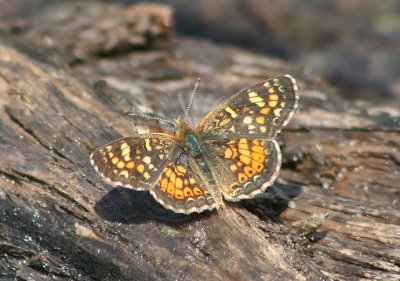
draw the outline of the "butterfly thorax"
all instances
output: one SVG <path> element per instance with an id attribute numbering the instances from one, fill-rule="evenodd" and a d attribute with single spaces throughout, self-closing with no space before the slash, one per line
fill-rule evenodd
<path id="1" fill-rule="evenodd" d="M 184 149 L 194 158 L 200 158 L 203 154 L 198 136 L 195 130 L 187 124 L 187 123 L 180 119 L 179 119 L 175 121 L 175 125 L 176 129 L 175 136 L 179 142 L 180 141 L 183 145 Z"/>

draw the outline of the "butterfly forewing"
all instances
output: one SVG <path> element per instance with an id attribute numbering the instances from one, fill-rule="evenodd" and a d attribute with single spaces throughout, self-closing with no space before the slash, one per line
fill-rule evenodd
<path id="1" fill-rule="evenodd" d="M 197 129 L 198 133 L 205 139 L 215 139 L 226 138 L 231 139 L 243 137 L 254 138 L 273 138 L 289 120 L 297 104 L 296 87 L 294 79 L 288 75 L 284 75 L 261 82 L 239 92 L 219 105 L 204 118 Z"/>
<path id="2" fill-rule="evenodd" d="M 93 153 L 90 158 L 92 164 L 96 170 L 106 181 L 115 186 L 122 186 L 138 190 L 148 190 L 154 183 L 167 163 L 177 156 L 179 149 L 177 142 L 171 136 L 164 134 L 144 134 L 123 138 L 108 144 L 100 148 Z"/>

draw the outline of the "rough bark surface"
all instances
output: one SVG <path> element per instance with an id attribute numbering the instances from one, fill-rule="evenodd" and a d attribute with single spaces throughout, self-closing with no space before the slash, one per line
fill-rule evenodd
<path id="1" fill-rule="evenodd" d="M 365 279 L 400 280 L 400 124 L 398 108 L 365 108 L 344 101 L 318 78 L 303 75 L 298 67 L 265 57 L 192 39 L 169 37 L 173 14 L 169 8 L 161 5 L 123 8 L 94 2 L 82 9 L 82 3 L 67 2 L 61 5 L 49 5 L 33 18 L 26 18 L 23 23 L 10 19 L 1 23 L 0 44 L 0 236 L 0 278 L 29 280 L 354 280 Z M 120 137 L 132 135 L 133 121 L 123 112 L 152 110 L 170 115 L 180 108 L 175 101 L 183 94 L 188 95 L 197 77 L 203 77 L 198 96 L 196 116 L 207 112 L 213 104 L 245 86 L 282 73 L 289 73 L 297 78 L 300 90 L 300 109 L 280 137 L 284 158 L 279 180 L 270 190 L 254 199 L 228 205 L 227 210 L 190 216 L 178 215 L 164 209 L 147 193 L 121 188 L 113 189 L 102 181 L 90 165 L 88 156 L 97 147 Z M 135 30 L 138 39 L 143 34 L 143 40 L 126 42 L 113 31 L 126 25 L 131 28 L 138 22 L 143 25 Z M 51 33 L 58 36 L 44 35 L 42 27 L 48 25 L 52 19 Z M 56 17 L 57 13 L 74 15 L 75 22 Z M 98 40 L 98 36 L 110 39 L 107 34 L 115 36 L 110 45 Z M 76 34 L 85 34 L 78 42 Z M 92 18 L 88 19 L 87 14 L 90 9 Z"/>

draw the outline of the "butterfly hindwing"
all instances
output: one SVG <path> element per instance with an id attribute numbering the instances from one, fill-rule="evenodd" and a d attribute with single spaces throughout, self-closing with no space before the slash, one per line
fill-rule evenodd
<path id="1" fill-rule="evenodd" d="M 209 144 L 207 159 L 210 164 L 210 167 L 223 193 L 225 199 L 231 201 L 238 201 L 242 199 L 252 198 L 257 194 L 262 192 L 273 183 L 277 176 L 280 169 L 281 159 L 281 155 L 279 146 L 275 140 L 250 139 L 242 138 L 241 139 L 222 141 L 214 141 Z"/>
<path id="2" fill-rule="evenodd" d="M 297 104 L 296 87 L 294 79 L 288 75 L 284 75 L 261 82 L 241 91 L 229 98 L 219 105 L 205 117 L 197 128 L 197 132 L 201 135 L 203 139 L 228 138 L 232 139 L 244 136 L 251 138 L 273 138 L 290 119 Z"/>
<path id="3" fill-rule="evenodd" d="M 166 163 L 176 155 L 178 146 L 173 137 L 166 134 L 144 134 L 123 138 L 110 143 L 96 150 L 90 157 L 91 162 L 96 170 L 106 181 L 115 186 L 122 186 L 138 190 L 148 190 L 157 179 Z"/>
<path id="4" fill-rule="evenodd" d="M 178 213 L 183 213 L 187 214 L 195 212 L 201 212 L 205 210 L 211 210 L 216 208 L 216 204 L 207 187 L 207 186 L 199 175 L 199 172 L 194 171 L 195 164 L 190 162 L 186 155 L 181 154 L 176 161 L 172 161 L 166 164 L 155 184 L 150 191 L 150 192 L 155 199 L 166 208 Z"/>

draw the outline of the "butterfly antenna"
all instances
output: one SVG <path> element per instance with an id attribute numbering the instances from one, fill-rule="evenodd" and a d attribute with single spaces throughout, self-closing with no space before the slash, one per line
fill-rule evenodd
<path id="1" fill-rule="evenodd" d="M 124 113 L 130 116 L 135 117 L 136 117 L 149 120 L 157 120 L 157 121 L 165 123 L 174 127 L 174 123 L 171 121 L 163 118 L 152 116 L 151 115 L 136 113 L 126 112 Z"/>
<path id="2" fill-rule="evenodd" d="M 187 117 L 192 103 L 197 89 L 201 79 L 199 78 L 198 78 L 194 86 L 193 92 L 192 93 L 187 107 L 185 111 L 184 120 L 186 122 Z"/>

